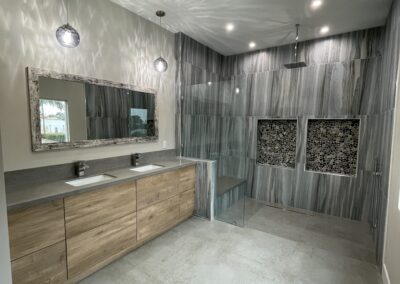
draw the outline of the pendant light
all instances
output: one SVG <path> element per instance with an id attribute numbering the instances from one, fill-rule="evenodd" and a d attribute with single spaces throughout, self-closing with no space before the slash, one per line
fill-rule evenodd
<path id="1" fill-rule="evenodd" d="M 80 42 L 80 38 L 79 34 L 76 29 L 72 27 L 69 23 L 69 16 L 68 1 L 66 5 L 67 23 L 59 27 L 56 31 L 56 37 L 58 42 L 64 47 L 70 48 L 74 48 L 78 46 Z"/>
<path id="2" fill-rule="evenodd" d="M 161 73 L 166 71 L 168 67 L 168 65 L 167 61 L 163 58 L 161 56 L 154 61 L 154 66 L 155 70 Z M 156 11 L 156 15 L 159 17 L 160 21 L 160 28 L 161 26 L 161 18 L 165 16 L 165 12 L 160 10 L 158 11 Z"/>

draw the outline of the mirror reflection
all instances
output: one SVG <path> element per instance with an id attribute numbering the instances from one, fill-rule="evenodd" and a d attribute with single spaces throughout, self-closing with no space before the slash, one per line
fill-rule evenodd
<path id="1" fill-rule="evenodd" d="M 129 138 L 155 136 L 155 98 L 154 94 L 80 81 L 72 81 L 39 76 L 39 99 L 41 144 L 73 142 L 88 140 Z"/>

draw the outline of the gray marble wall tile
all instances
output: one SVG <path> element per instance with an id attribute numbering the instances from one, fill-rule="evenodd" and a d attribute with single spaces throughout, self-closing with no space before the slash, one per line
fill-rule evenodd
<path id="1" fill-rule="evenodd" d="M 186 159 L 193 160 L 198 162 L 197 169 L 196 192 L 196 208 L 195 215 L 212 220 L 214 217 L 214 212 L 216 193 L 217 172 L 217 168 L 216 161 L 208 160 L 197 159 L 184 157 Z"/>
<path id="2" fill-rule="evenodd" d="M 229 156 L 240 156 L 244 157 L 246 153 L 246 149 L 247 137 L 245 136 L 246 130 L 246 121 L 245 117 L 235 117 L 221 117 L 220 138 L 221 147 L 220 150 L 220 155 Z"/>
<path id="3" fill-rule="evenodd" d="M 183 113 L 182 119 L 184 127 L 182 131 L 185 147 L 185 154 L 190 156 L 217 159 L 219 173 L 247 177 L 247 195 L 262 200 L 358 220 L 367 220 L 373 225 L 379 261 L 381 257 L 390 157 L 390 143 L 392 134 L 396 76 L 400 51 L 400 1 L 395 0 L 386 26 L 313 40 L 300 43 L 300 58 L 309 64 L 306 68 L 288 70 L 283 67 L 292 54 L 293 44 L 225 57 L 181 34 L 178 49 L 182 49 L 183 75 L 177 83 L 188 88 L 181 92 L 184 98 Z M 359 156 L 357 178 L 331 176 L 305 172 L 306 122 L 309 116 L 355 116 L 361 117 Z M 296 169 L 292 170 L 256 166 L 256 119 L 260 116 L 298 117 L 296 160 Z M 380 165 L 381 177 L 373 175 L 375 164 Z M 234 93 L 237 84 L 240 88 L 240 95 Z M 237 136 L 244 129 L 243 139 Z M 206 88 L 210 80 L 213 87 Z M 238 126 L 241 131 L 230 128 Z M 236 117 L 245 117 L 244 122 Z M 245 144 L 243 149 L 239 143 Z"/>
<path id="4" fill-rule="evenodd" d="M 348 62 L 355 59 L 362 59 L 380 56 L 382 53 L 382 27 L 359 31 L 357 31 L 321 39 L 307 41 L 299 43 L 299 55 L 301 60 L 305 60 L 309 66 L 339 62 Z M 262 72 L 282 69 L 284 64 L 289 62 L 293 52 L 293 45 L 285 45 L 242 54 L 224 57 L 222 61 L 222 73 L 225 78 L 229 77 L 233 75 L 258 73 Z"/>
<path id="5" fill-rule="evenodd" d="M 183 155 L 187 157 L 195 157 L 205 159 L 215 159 L 219 156 L 221 145 L 221 137 L 220 132 L 221 130 L 222 118 L 217 116 L 197 115 L 184 115 L 182 118 L 183 124 L 182 135 L 183 151 Z"/>
<path id="6" fill-rule="evenodd" d="M 296 183 L 296 170 L 287 168 L 279 168 L 268 166 L 262 166 L 256 165 L 254 172 L 254 187 L 252 193 L 254 198 L 262 201 L 266 201 L 272 203 L 281 204 L 285 206 L 290 206 L 293 202 L 293 192 L 295 191 Z"/>
<path id="7" fill-rule="evenodd" d="M 394 0 L 392 5 L 392 9 L 387 21 L 385 34 L 384 37 L 383 65 L 382 72 L 382 96 L 380 96 L 380 105 L 381 111 L 389 110 L 394 108 L 395 102 L 395 97 L 397 74 L 397 70 L 399 62 L 400 57 L 399 53 L 400 49 L 400 42 L 399 38 L 400 30 L 400 3 L 398 0 Z"/>

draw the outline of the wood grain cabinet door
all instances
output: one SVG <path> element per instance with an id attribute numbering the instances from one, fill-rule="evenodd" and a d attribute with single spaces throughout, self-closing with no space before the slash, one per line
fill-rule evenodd
<path id="1" fill-rule="evenodd" d="M 65 240 L 64 215 L 64 210 L 63 199 L 54 201 L 27 208 L 10 211 L 8 217 L 11 259 L 14 260 L 54 244 Z"/>
<path id="2" fill-rule="evenodd" d="M 190 166 L 179 170 L 179 193 L 181 193 L 190 190 L 195 190 L 196 178 L 196 166 Z"/>
<path id="3" fill-rule="evenodd" d="M 152 205 L 158 202 L 169 198 L 173 196 L 178 194 L 179 171 L 172 171 L 165 173 L 156 175 L 144 178 L 137 180 L 137 196 L 138 210 L 139 210 Z"/>
<path id="4" fill-rule="evenodd" d="M 136 186 L 135 182 L 131 182 L 122 184 L 88 192 L 74 196 L 65 198 L 65 211 L 66 233 L 67 239 L 90 230 L 99 226 L 127 215 L 136 212 Z"/>
<path id="5" fill-rule="evenodd" d="M 188 217 L 192 215 L 195 209 L 195 191 L 193 190 L 189 190 L 182 193 L 180 195 L 180 217 Z"/>
<path id="6" fill-rule="evenodd" d="M 133 213 L 88 231 L 67 239 L 67 252 L 68 274 L 68 278 L 72 279 L 76 278 L 80 279 L 95 271 L 133 249 L 136 244 L 136 213 Z"/>
<path id="7" fill-rule="evenodd" d="M 31 284 L 56 283 L 67 283 L 66 253 L 65 250 L 65 241 L 63 241 L 45 248 L 13 261 L 12 262 L 12 278 L 14 284 L 23 284 L 27 283 Z"/>
<path id="8" fill-rule="evenodd" d="M 137 234 L 138 242 L 142 242 L 153 237 L 174 226 L 179 222 L 179 210 L 180 212 L 179 204 L 180 200 L 178 195 L 163 201 L 157 203 L 151 206 L 138 211 L 137 215 L 138 229 Z"/>

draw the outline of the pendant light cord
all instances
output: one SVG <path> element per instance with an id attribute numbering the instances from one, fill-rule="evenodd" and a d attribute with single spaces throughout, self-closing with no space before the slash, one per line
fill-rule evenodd
<path id="1" fill-rule="evenodd" d="M 62 1 L 64 5 L 63 5 L 65 9 L 66 13 L 66 23 L 69 24 L 69 4 L 68 0 L 62 0 Z"/>
<path id="2" fill-rule="evenodd" d="M 162 17 L 163 16 L 159 16 L 159 23 L 161 29 L 162 27 L 162 23 L 161 25 Z M 162 57 L 162 54 L 161 49 L 162 49 L 160 45 L 160 57 Z"/>

